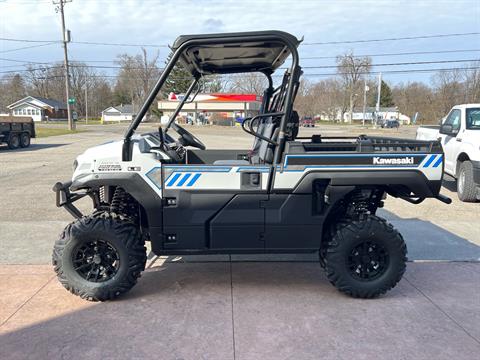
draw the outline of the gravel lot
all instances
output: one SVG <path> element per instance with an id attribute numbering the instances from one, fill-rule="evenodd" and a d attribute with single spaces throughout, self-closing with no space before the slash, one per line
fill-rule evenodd
<path id="1" fill-rule="evenodd" d="M 0 264 L 20 264 L 24 263 L 43 264 L 49 261 L 52 244 L 60 231 L 72 219 L 66 211 L 55 207 L 52 186 L 56 181 L 65 181 L 71 177 L 72 163 L 76 156 L 89 147 L 108 141 L 122 138 L 126 124 L 111 125 L 79 126 L 87 131 L 72 135 L 66 135 L 35 139 L 29 149 L 13 151 L 7 150 L 5 146 L 0 147 L 0 186 L 2 197 L 2 205 L 0 209 Z M 478 260 L 480 256 L 480 234 L 478 226 L 480 218 L 479 203 L 461 203 L 457 198 L 455 191 L 455 182 L 450 179 L 445 182 L 442 193 L 452 198 L 454 203 L 449 205 L 430 199 L 419 205 L 413 205 L 401 200 L 388 198 L 381 215 L 387 218 L 399 228 L 408 242 L 411 259 L 422 260 Z M 240 128 L 210 127 L 191 127 L 192 131 L 210 148 L 249 148 L 252 140 L 250 136 L 242 132 Z M 387 129 L 367 129 L 359 127 L 327 125 L 315 128 L 301 128 L 301 136 L 316 133 L 334 136 L 368 134 L 414 138 L 416 127 L 404 127 L 399 130 Z M 154 131 L 156 127 L 145 125 L 139 131 Z M 88 209 L 89 203 L 84 203 L 81 207 Z"/>

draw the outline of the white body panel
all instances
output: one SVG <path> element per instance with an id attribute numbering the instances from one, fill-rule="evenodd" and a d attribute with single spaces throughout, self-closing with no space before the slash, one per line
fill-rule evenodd
<path id="1" fill-rule="evenodd" d="M 126 162 L 121 161 L 122 141 L 116 141 L 91 148 L 77 158 L 77 166 L 74 172 L 72 181 L 82 178 L 86 174 L 90 175 L 94 174 L 132 172 L 138 173 L 155 192 L 162 198 L 163 189 L 177 190 L 182 189 L 191 191 L 202 190 L 230 190 L 238 192 L 249 190 L 241 185 L 241 173 L 246 172 L 260 173 L 261 181 L 258 190 L 267 192 L 269 183 L 270 167 L 265 165 L 251 166 L 189 165 L 161 164 L 159 156 L 167 157 L 163 153 L 141 153 L 136 142 L 134 143 L 132 161 Z M 367 171 L 392 170 L 396 171 L 409 170 L 421 171 L 430 180 L 440 180 L 442 176 L 443 158 L 442 154 L 376 154 L 347 154 L 287 155 L 285 163 L 277 167 L 273 181 L 273 189 L 280 190 L 294 189 L 305 175 L 311 172 L 329 172 L 349 170 L 354 171 Z M 305 158 L 313 158 L 320 163 L 328 158 L 343 158 L 353 162 L 353 165 L 293 165 L 288 162 L 300 157 Z"/>

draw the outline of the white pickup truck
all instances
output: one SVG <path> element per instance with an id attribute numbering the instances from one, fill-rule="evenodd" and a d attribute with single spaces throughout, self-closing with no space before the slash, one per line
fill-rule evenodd
<path id="1" fill-rule="evenodd" d="M 461 104 L 453 107 L 439 126 L 426 126 L 418 128 L 416 136 L 417 140 L 429 140 L 440 139 L 445 153 L 444 172 L 457 179 L 457 193 L 460 200 L 465 201 L 472 202 L 480 199 L 480 104 Z"/>

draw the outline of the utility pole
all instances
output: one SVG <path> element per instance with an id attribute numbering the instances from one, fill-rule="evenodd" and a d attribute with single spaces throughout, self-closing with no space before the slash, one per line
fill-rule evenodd
<path id="1" fill-rule="evenodd" d="M 88 95 L 87 91 L 88 87 L 86 83 L 85 88 L 85 115 L 86 125 L 88 125 Z"/>
<path id="2" fill-rule="evenodd" d="M 75 130 L 75 124 L 72 119 L 72 115 L 71 108 L 69 101 L 70 97 L 70 80 L 69 73 L 68 50 L 67 45 L 70 40 L 70 31 L 65 28 L 64 8 L 64 4 L 73 0 L 57 0 L 52 3 L 59 6 L 56 8 L 57 12 L 59 11 L 61 15 L 62 31 L 63 38 L 64 58 L 65 81 L 67 106 L 68 126 L 69 130 Z"/>
<path id="3" fill-rule="evenodd" d="M 376 126 L 377 122 L 378 114 L 380 110 L 381 88 L 382 80 L 382 75 L 383 74 L 379 73 L 378 83 L 377 100 L 376 106 L 375 123 Z"/>
<path id="4" fill-rule="evenodd" d="M 365 78 L 364 84 L 364 88 L 363 105 L 363 126 L 365 126 L 366 108 L 366 103 L 367 91 L 369 91 L 369 86 L 368 88 L 366 80 Z"/>

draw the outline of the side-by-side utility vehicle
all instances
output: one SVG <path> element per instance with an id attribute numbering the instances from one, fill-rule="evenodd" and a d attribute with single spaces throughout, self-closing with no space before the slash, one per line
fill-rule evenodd
<path id="1" fill-rule="evenodd" d="M 346 137 L 298 136 L 299 115 L 292 109 L 302 72 L 297 51 L 300 40 L 282 31 L 261 31 L 257 32 L 180 36 L 173 45 L 171 58 L 140 110 L 126 131 L 123 141 L 111 142 L 88 149 L 75 160 L 72 181 L 55 184 L 57 206 L 65 208 L 77 219 L 67 226 L 55 244 L 52 260 L 60 281 L 71 292 L 89 300 L 106 300 L 114 298 L 133 287 L 146 265 L 146 241 L 150 242 L 153 253 L 161 255 L 283 253 L 317 253 L 329 280 L 341 291 L 354 297 L 371 298 L 384 293 L 396 285 L 405 271 L 407 251 L 403 238 L 392 226 L 375 214 L 387 194 L 417 204 L 427 198 L 436 198 L 447 203 L 451 200 L 440 194 L 444 156 L 440 142 L 364 136 Z M 243 122 L 242 129 L 252 136 L 252 148 L 243 150 L 209 149 L 192 133 L 174 122 L 183 105 L 196 95 L 206 75 L 260 72 L 269 80 L 259 113 Z M 192 75 L 192 83 L 165 126 L 157 132 L 135 135 L 135 131 L 176 64 L 180 64 Z M 74 203 L 85 195 L 93 199 L 93 212 L 84 216 Z M 290 65 L 276 87 L 271 77 L 288 59 Z"/>

